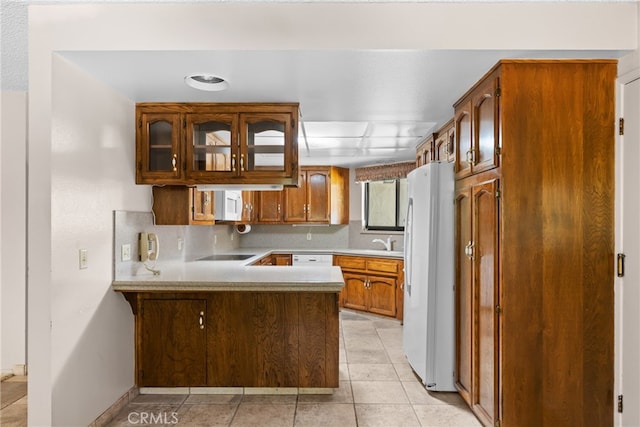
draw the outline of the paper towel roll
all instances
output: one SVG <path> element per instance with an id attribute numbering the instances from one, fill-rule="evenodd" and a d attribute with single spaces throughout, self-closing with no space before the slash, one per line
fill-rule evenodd
<path id="1" fill-rule="evenodd" d="M 250 232 L 251 230 L 251 225 L 245 224 L 239 224 L 237 225 L 236 226 L 236 231 L 240 234 L 246 234 Z"/>

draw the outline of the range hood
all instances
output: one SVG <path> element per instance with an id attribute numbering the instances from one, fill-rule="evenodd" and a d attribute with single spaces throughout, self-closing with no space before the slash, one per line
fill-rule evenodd
<path id="1" fill-rule="evenodd" d="M 284 186 L 280 184 L 205 184 L 203 185 L 197 185 L 196 187 L 198 191 L 243 191 L 278 191 L 283 190 Z"/>

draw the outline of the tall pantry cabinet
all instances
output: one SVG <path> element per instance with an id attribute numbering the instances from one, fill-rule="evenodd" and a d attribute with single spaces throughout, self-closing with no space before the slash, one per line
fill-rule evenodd
<path id="1" fill-rule="evenodd" d="M 542 426 L 609 425 L 613 424 L 614 270 L 614 152 L 616 60 L 502 60 L 453 106 L 456 144 L 456 388 L 481 421 L 488 426 Z"/>

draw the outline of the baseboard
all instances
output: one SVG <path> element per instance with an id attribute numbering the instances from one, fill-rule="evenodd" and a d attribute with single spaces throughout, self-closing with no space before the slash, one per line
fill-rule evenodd
<path id="1" fill-rule="evenodd" d="M 129 391 L 125 393 L 113 404 L 91 423 L 90 422 L 89 427 L 103 427 L 110 423 L 114 419 L 139 393 L 139 389 L 134 386 Z"/>

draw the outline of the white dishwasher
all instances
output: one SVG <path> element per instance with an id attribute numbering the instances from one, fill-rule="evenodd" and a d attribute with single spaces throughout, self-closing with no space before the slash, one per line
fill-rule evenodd
<path id="1" fill-rule="evenodd" d="M 293 254 L 292 259 L 292 266 L 333 266 L 333 256 L 330 254 Z"/>

